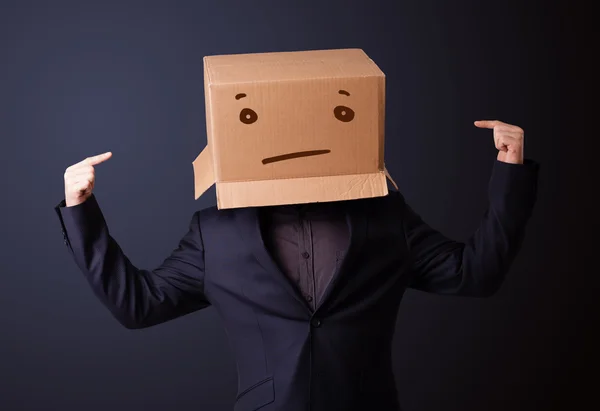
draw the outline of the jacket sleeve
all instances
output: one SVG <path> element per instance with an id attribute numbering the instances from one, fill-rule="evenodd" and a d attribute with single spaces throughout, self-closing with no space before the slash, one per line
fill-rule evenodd
<path id="1" fill-rule="evenodd" d="M 94 194 L 78 206 L 66 207 L 64 200 L 54 208 L 60 220 L 65 243 L 79 268 L 84 274 L 96 295 L 120 323 L 127 328 L 144 328 L 167 321 L 206 307 L 210 305 L 204 293 L 204 252 L 199 223 L 199 212 L 194 213 L 187 232 L 180 241 L 177 247 L 158 267 L 151 270 L 142 269 L 133 265 L 110 234 L 107 225 L 96 198 Z"/>
<path id="2" fill-rule="evenodd" d="M 403 218 L 403 227 L 411 261 L 411 288 L 433 293 L 481 297 L 491 296 L 499 289 L 510 266 L 521 246 L 527 223 L 532 213 L 536 201 L 539 164 L 531 160 L 525 160 L 523 164 L 510 164 L 496 160 L 488 186 L 488 207 L 476 231 L 464 242 L 453 241 L 428 225 L 422 219 L 409 205 L 405 203 Z"/>

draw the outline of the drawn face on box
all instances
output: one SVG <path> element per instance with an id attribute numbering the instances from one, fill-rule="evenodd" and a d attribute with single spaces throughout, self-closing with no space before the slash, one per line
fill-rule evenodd
<path id="1" fill-rule="evenodd" d="M 215 87 L 210 90 L 211 107 L 209 116 L 214 150 L 215 174 L 219 181 L 243 181 L 368 173 L 381 168 L 382 157 L 380 140 L 383 126 L 381 106 L 383 97 L 376 76 L 362 78 L 316 79 L 287 82 L 259 82 Z"/>

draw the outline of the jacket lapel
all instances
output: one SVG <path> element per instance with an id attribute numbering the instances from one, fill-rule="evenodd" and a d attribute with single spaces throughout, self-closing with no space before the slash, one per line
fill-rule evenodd
<path id="1" fill-rule="evenodd" d="M 304 309 L 310 312 L 310 308 L 302 297 L 299 290 L 290 282 L 288 278 L 280 269 L 270 254 L 264 242 L 261 230 L 259 210 L 257 207 L 249 207 L 235 210 L 235 214 L 236 222 L 244 243 L 248 248 L 251 253 L 265 270 L 271 274 L 273 279 L 281 286 L 295 299 L 301 304 Z"/>

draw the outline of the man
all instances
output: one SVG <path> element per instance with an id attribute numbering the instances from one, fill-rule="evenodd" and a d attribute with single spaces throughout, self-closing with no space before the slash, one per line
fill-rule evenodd
<path id="1" fill-rule="evenodd" d="M 522 242 L 526 224 L 536 200 L 538 163 L 524 158 L 524 132 L 520 127 L 497 121 L 475 121 L 476 127 L 492 129 L 495 146 L 499 150 L 489 184 L 489 207 L 474 235 L 464 243 L 451 240 L 427 225 L 396 190 L 382 196 L 350 200 L 240 207 L 228 209 L 213 207 L 197 211 L 179 245 L 159 267 L 147 271 L 134 265 L 111 235 L 94 194 L 95 167 L 111 158 L 111 152 L 95 156 L 68 167 L 65 173 L 65 199 L 55 208 L 61 221 L 66 245 L 99 299 L 125 327 L 133 329 L 156 325 L 213 305 L 222 318 L 238 365 L 239 389 L 234 410 L 332 411 L 337 410 L 399 410 L 399 406 L 391 364 L 392 342 L 398 307 L 407 287 L 434 293 L 486 297 L 496 293 Z"/>

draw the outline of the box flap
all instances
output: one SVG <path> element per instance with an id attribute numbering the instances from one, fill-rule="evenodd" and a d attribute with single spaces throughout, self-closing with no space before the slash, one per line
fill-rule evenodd
<path id="1" fill-rule="evenodd" d="M 212 153 L 208 146 L 196 157 L 196 158 L 193 162 L 193 166 L 195 190 L 195 199 L 197 199 L 209 188 L 215 183 L 213 167 Z"/>
<path id="2" fill-rule="evenodd" d="M 217 205 L 219 209 L 223 209 L 255 206 L 296 204 L 339 201 L 384 196 L 388 194 L 385 172 L 378 172 L 369 174 L 355 175 L 346 175 L 322 177 L 312 177 L 289 179 L 236 182 L 222 182 L 216 184 L 217 198 Z"/>

